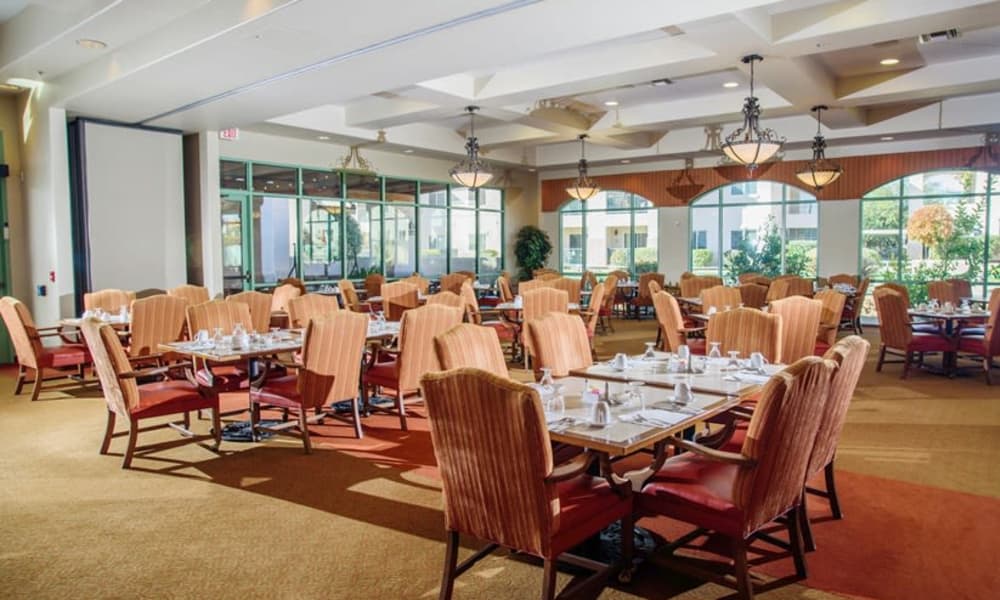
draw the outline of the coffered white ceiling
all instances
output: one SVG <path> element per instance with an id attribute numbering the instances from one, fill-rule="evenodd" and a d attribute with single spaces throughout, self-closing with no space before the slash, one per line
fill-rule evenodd
<path id="1" fill-rule="evenodd" d="M 79 115 L 193 131 L 235 126 L 315 141 L 320 135 L 341 143 L 373 143 L 384 130 L 382 149 L 458 158 L 463 152 L 466 104 L 482 106 L 476 130 L 489 161 L 550 169 L 572 164 L 578 157 L 577 135 L 584 131 L 592 136 L 588 154 L 596 163 L 704 156 L 712 152 L 706 131 L 732 131 L 750 80 L 740 57 L 753 51 L 766 57 L 757 68 L 757 86 L 766 124 L 788 138 L 790 149 L 807 147 L 816 128 L 808 109 L 819 102 L 832 107 L 823 120 L 833 155 L 838 145 L 877 143 L 885 136 L 922 139 L 1000 130 L 1000 2 L 976 0 L 701 0 L 697 2 L 558 0 L 368 0 L 361 2 L 318 0 L 0 0 L 0 83 L 15 78 L 44 81 L 48 100 Z M 919 44 L 918 35 L 956 28 L 959 38 Z M 108 45 L 102 49 L 80 47 L 79 39 L 97 39 Z M 879 64 L 885 58 L 899 59 L 896 65 Z"/>

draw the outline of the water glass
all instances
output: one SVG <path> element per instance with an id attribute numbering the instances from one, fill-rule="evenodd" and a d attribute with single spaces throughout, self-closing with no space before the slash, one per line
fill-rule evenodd
<path id="1" fill-rule="evenodd" d="M 728 351 L 729 361 L 726 368 L 734 369 L 738 369 L 740 365 L 739 360 L 739 351 Z"/>
<path id="2" fill-rule="evenodd" d="M 541 368 L 542 376 L 539 382 L 543 389 L 544 393 L 551 393 L 554 388 L 554 380 L 552 376 L 552 368 Z"/>
<path id="3" fill-rule="evenodd" d="M 721 348 L 721 342 L 710 342 L 710 350 L 707 358 L 714 359 L 722 359 Z"/>
<path id="4" fill-rule="evenodd" d="M 643 388 L 645 383 L 641 381 L 629 381 L 627 384 L 628 401 L 638 403 L 640 408 L 644 410 L 646 408 L 645 403 L 645 398 Z"/>
<path id="5" fill-rule="evenodd" d="M 685 344 L 679 346 L 677 352 L 678 359 L 682 360 L 686 363 L 690 357 L 690 348 Z"/>
<path id="6" fill-rule="evenodd" d="M 552 384 L 552 393 L 547 396 L 545 407 L 545 412 L 550 415 L 561 417 L 565 415 L 565 401 L 563 395 L 563 384 Z"/>
<path id="7" fill-rule="evenodd" d="M 643 355 L 643 359 L 652 360 L 656 358 L 655 349 L 656 342 L 645 342 L 646 349 Z"/>
<path id="8" fill-rule="evenodd" d="M 687 380 L 676 383 L 674 390 L 673 402 L 678 405 L 685 406 L 690 403 L 693 398 L 693 393 L 689 383 Z"/>

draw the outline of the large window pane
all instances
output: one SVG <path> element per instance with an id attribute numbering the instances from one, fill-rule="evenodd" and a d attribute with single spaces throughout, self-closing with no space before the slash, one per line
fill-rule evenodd
<path id="1" fill-rule="evenodd" d="M 416 228 L 415 207 L 406 205 L 398 205 L 388 202 L 385 206 L 385 276 L 390 277 L 405 277 L 416 271 Z"/>
<path id="2" fill-rule="evenodd" d="M 417 194 L 417 185 L 415 181 L 385 178 L 385 200 L 390 202 L 415 203 Z"/>
<path id="3" fill-rule="evenodd" d="M 635 272 L 659 272 L 658 255 L 658 214 L 656 209 L 650 206 L 640 210 L 636 210 L 634 214 L 634 229 L 632 235 L 633 239 Z"/>
<path id="4" fill-rule="evenodd" d="M 864 200 L 862 204 L 862 224 L 861 241 L 862 245 L 861 266 L 861 273 L 878 281 L 893 280 L 899 278 L 900 228 L 901 221 L 900 212 L 900 205 L 898 200 Z"/>
<path id="5" fill-rule="evenodd" d="M 353 200 L 381 200 L 381 180 L 376 176 L 372 176 L 353 173 L 345 173 L 344 178 L 347 198 Z"/>
<path id="6" fill-rule="evenodd" d="M 484 188 L 479 190 L 479 204 L 480 208 L 492 210 L 502 210 L 502 191 L 498 189 Z"/>
<path id="7" fill-rule="evenodd" d="M 603 274 L 618 269 L 630 271 L 631 253 L 628 244 L 631 231 L 631 216 L 629 211 L 617 211 L 613 212 L 596 210 L 587 212 L 585 217 L 587 230 L 586 242 L 587 246 L 587 269 L 599 274 Z"/>
<path id="8" fill-rule="evenodd" d="M 723 276 L 729 283 L 735 283 L 742 272 L 757 272 L 772 277 L 784 273 L 782 232 L 783 228 L 782 204 L 763 204 L 758 206 L 751 205 L 727 207 L 723 209 L 722 219 Z"/>
<path id="9" fill-rule="evenodd" d="M 457 207 L 476 208 L 476 191 L 473 189 L 455 187 L 451 189 L 451 207 Z"/>
<path id="10" fill-rule="evenodd" d="M 722 254 L 719 233 L 719 221 L 720 209 L 716 207 L 699 207 L 691 208 L 691 269 L 696 275 L 721 275 Z"/>
<path id="11" fill-rule="evenodd" d="M 585 238 L 583 228 L 583 213 L 577 212 L 561 213 L 561 269 L 562 273 L 579 274 L 583 272 L 584 250 Z"/>
<path id="12" fill-rule="evenodd" d="M 234 161 L 222 160 L 220 163 L 220 184 L 222 189 L 246 190 L 248 186 L 246 179 L 246 163 L 239 161 Z"/>
<path id="13" fill-rule="evenodd" d="M 471 210 L 457 210 L 450 211 L 451 237 L 451 253 L 450 268 L 451 272 L 463 270 L 475 272 L 477 267 L 476 260 L 476 212 Z"/>
<path id="14" fill-rule="evenodd" d="M 321 171 L 304 169 L 302 172 L 302 179 L 303 195 L 320 197 L 339 198 L 341 194 L 340 179 L 339 174 L 331 171 Z"/>
<path id="15" fill-rule="evenodd" d="M 340 247 L 342 214 L 342 203 L 338 200 L 302 200 L 302 235 L 301 258 L 303 279 L 307 281 L 325 281 L 339 279 L 343 277 L 343 264 Z"/>
<path id="16" fill-rule="evenodd" d="M 381 240 L 381 205 L 371 203 L 347 202 L 345 206 L 345 254 L 347 277 L 353 279 L 359 279 L 364 277 L 368 274 L 381 272 L 382 247 Z"/>
<path id="17" fill-rule="evenodd" d="M 244 286 L 243 233 L 242 207 L 244 202 L 240 199 L 223 198 L 221 204 L 222 252 L 224 289 L 226 293 L 234 293 L 243 290 Z"/>
<path id="18" fill-rule="evenodd" d="M 273 284 L 282 279 L 295 275 L 295 253 L 297 240 L 296 227 L 296 204 L 294 199 L 282 197 L 254 196 L 252 200 L 253 259 L 256 284 Z"/>
<path id="19" fill-rule="evenodd" d="M 448 190 L 447 185 L 443 184 L 422 182 L 420 186 L 419 204 L 426 205 L 445 207 L 448 201 Z"/>
<path id="20" fill-rule="evenodd" d="M 989 217 L 989 248 L 988 271 L 988 278 L 991 284 L 997 285 L 1000 284 L 1000 195 L 992 197 L 990 206 Z M 995 177 L 995 181 L 1000 181 L 1000 177 Z"/>
<path id="21" fill-rule="evenodd" d="M 448 212 L 446 208 L 428 207 L 419 207 L 419 255 L 420 259 L 419 270 L 422 276 L 429 278 L 439 277 L 447 272 L 447 248 Z M 441 195 L 442 199 L 446 202 L 446 196 Z M 427 199 L 432 202 L 433 197 Z"/>
<path id="22" fill-rule="evenodd" d="M 501 257 L 503 240 L 502 235 L 502 214 L 498 212 L 479 211 L 479 263 L 477 271 L 483 278 L 490 281 L 496 278 L 502 269 Z"/>
<path id="23" fill-rule="evenodd" d="M 298 170 L 292 167 L 275 166 L 263 164 L 252 164 L 253 191 L 271 194 L 282 194 L 293 195 L 298 193 Z"/>

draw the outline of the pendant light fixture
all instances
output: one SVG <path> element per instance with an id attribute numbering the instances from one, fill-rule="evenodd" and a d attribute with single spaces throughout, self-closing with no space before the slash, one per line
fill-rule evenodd
<path id="1" fill-rule="evenodd" d="M 493 175 L 487 163 L 479 158 L 479 145 L 474 130 L 474 113 L 480 108 L 476 106 L 467 106 L 466 110 L 470 117 L 470 132 L 465 146 L 467 153 L 466 158 L 450 170 L 450 176 L 457 183 L 468 188 L 477 188 L 484 185 L 492 179 Z"/>
<path id="2" fill-rule="evenodd" d="M 589 136 L 586 134 L 580 134 L 578 138 L 581 144 L 581 157 L 578 163 L 578 175 L 575 181 L 565 189 L 570 197 L 582 201 L 588 200 L 600 191 L 600 187 L 590 179 L 587 173 L 587 162 L 585 158 L 585 141 Z"/>
<path id="3" fill-rule="evenodd" d="M 750 65 L 750 95 L 746 97 L 743 112 L 744 121 L 742 126 L 726 137 L 722 149 L 729 158 L 739 163 L 746 165 L 751 172 L 761 163 L 769 159 L 779 151 L 785 140 L 777 137 L 776 133 L 770 129 L 761 129 L 759 124 L 760 110 L 758 99 L 754 94 L 754 63 L 764 60 L 760 55 L 753 54 L 743 57 L 742 62 Z"/>
<path id="4" fill-rule="evenodd" d="M 797 178 L 804 183 L 819 190 L 838 179 L 843 172 L 842 167 L 826 158 L 825 154 L 826 142 L 820 131 L 821 121 L 821 112 L 829 108 L 824 105 L 816 105 L 811 110 L 816 113 L 817 131 L 812 144 L 813 157 L 806 168 L 796 173 Z"/>

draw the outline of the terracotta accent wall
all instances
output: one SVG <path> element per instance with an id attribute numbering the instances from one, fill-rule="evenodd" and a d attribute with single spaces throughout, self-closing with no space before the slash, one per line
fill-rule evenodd
<path id="1" fill-rule="evenodd" d="M 794 174 L 807 166 L 808 161 L 796 160 L 764 164 L 755 171 L 752 177 L 744 166 L 732 166 L 644 172 L 597 176 L 591 176 L 603 189 L 623 190 L 644 196 L 657 206 L 682 206 L 702 194 L 729 183 L 752 180 L 770 180 L 805 188 Z M 857 199 L 884 183 L 907 175 L 936 169 L 965 168 L 1000 172 L 1000 167 L 981 147 L 967 148 L 851 157 L 839 157 L 834 160 L 844 168 L 844 174 L 833 184 L 816 193 L 819 200 Z M 555 212 L 568 198 L 564 190 L 573 179 L 542 180 L 542 210 Z"/>

